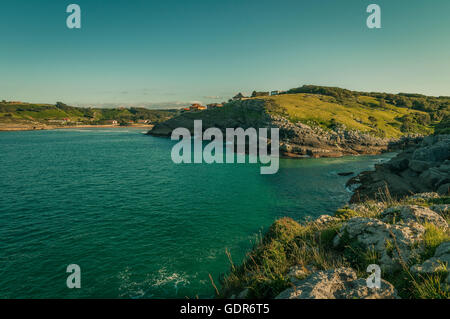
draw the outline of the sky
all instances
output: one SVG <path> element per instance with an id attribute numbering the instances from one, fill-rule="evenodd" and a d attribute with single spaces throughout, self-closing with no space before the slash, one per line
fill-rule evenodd
<path id="1" fill-rule="evenodd" d="M 450 96 L 450 0 L 341 0 L 166 0 L 162 1 L 112 0 L 0 0 L 0 99 L 41 103 L 53 103 L 60 101 L 73 105 L 92 106 L 140 105 L 150 107 L 165 107 L 197 101 L 204 103 L 219 102 L 228 99 L 240 91 L 249 95 L 255 89 L 260 91 L 288 89 L 306 84 L 337 86 L 358 91 L 405 92 Z M 366 7 L 374 2 L 381 7 L 381 29 L 368 29 Z M 81 7 L 81 29 L 68 29 L 66 8 L 73 2 Z"/>

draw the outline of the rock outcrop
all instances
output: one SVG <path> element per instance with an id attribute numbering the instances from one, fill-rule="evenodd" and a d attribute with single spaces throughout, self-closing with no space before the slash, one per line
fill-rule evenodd
<path id="1" fill-rule="evenodd" d="M 401 268 L 401 265 L 407 263 L 422 252 L 422 248 L 419 244 L 425 231 L 424 227 L 418 223 L 410 222 L 407 224 L 389 224 L 375 218 L 355 217 L 346 222 L 334 239 L 333 243 L 335 247 L 351 245 L 352 242 L 357 244 L 366 251 L 373 251 L 379 255 L 379 263 L 381 268 L 386 271 L 393 271 Z"/>
<path id="2" fill-rule="evenodd" d="M 424 274 L 432 274 L 440 272 L 444 272 L 448 273 L 450 265 L 450 242 L 443 242 L 436 250 L 434 256 L 420 264 L 415 265 L 411 267 L 411 272 L 415 273 Z M 450 283 L 450 273 L 447 278 L 447 282 Z"/>
<path id="3" fill-rule="evenodd" d="M 440 196 L 436 193 L 428 192 L 407 197 L 401 201 L 365 202 L 350 204 L 336 211 L 334 215 L 321 215 L 315 220 L 307 221 L 301 224 L 289 218 L 284 218 L 275 222 L 251 256 L 244 264 L 246 270 L 233 273 L 230 284 L 240 283 L 235 287 L 231 286 L 234 298 L 247 287 L 251 298 L 264 297 L 283 299 L 347 299 L 382 298 L 450 298 L 450 277 L 449 273 L 450 259 L 450 235 L 448 209 L 449 196 Z M 368 275 L 362 273 L 374 265 L 380 266 L 381 289 L 370 288 Z M 391 283 L 395 284 L 396 290 Z"/>
<path id="4" fill-rule="evenodd" d="M 388 223 L 407 223 L 411 222 L 426 223 L 430 223 L 436 226 L 445 230 L 448 228 L 448 224 L 444 218 L 434 211 L 426 207 L 415 205 L 408 205 L 406 206 L 397 206 L 391 207 L 383 212 L 381 215 L 381 220 Z"/>
<path id="5" fill-rule="evenodd" d="M 280 151 L 286 155 L 292 157 L 338 157 L 346 155 L 371 154 L 377 154 L 389 149 L 390 144 L 393 140 L 380 138 L 354 130 L 348 130 L 342 125 L 326 131 L 319 127 L 313 127 L 299 122 L 294 124 L 285 118 L 280 116 L 271 116 L 271 124 L 280 129 Z"/>
<path id="6" fill-rule="evenodd" d="M 198 112 L 189 112 L 155 125 L 147 134 L 158 136 L 170 136 L 174 129 L 180 127 L 187 128 L 192 134 L 195 120 L 202 120 L 203 130 L 212 127 L 220 128 L 225 134 L 225 128 L 235 128 L 240 127 L 244 129 L 251 128 L 279 128 L 280 140 L 280 152 L 283 156 L 300 158 L 307 157 L 340 157 L 345 155 L 378 154 L 394 147 L 401 147 L 406 143 L 404 139 L 398 140 L 380 138 L 372 135 L 355 130 L 350 130 L 342 125 L 337 125 L 328 131 L 316 126 L 311 126 L 299 122 L 293 123 L 287 118 L 275 112 L 271 112 L 270 102 L 260 99 L 249 99 L 251 100 L 238 101 L 230 103 L 221 108 Z"/>
<path id="7" fill-rule="evenodd" d="M 411 147 L 402 152 L 388 162 L 376 166 L 374 171 L 364 172 L 350 180 L 346 185 L 354 190 L 354 194 L 351 199 L 351 202 L 355 202 L 364 201 L 368 199 L 381 199 L 385 196 L 391 196 L 398 199 L 417 193 L 432 192 L 436 192 L 442 195 L 449 194 L 450 186 L 450 135 L 426 136 L 421 143 L 415 147 Z"/>
<path id="8" fill-rule="evenodd" d="M 343 267 L 326 271 L 319 271 L 314 273 L 302 280 L 293 282 L 293 287 L 287 289 L 279 294 L 275 299 L 394 299 L 398 298 L 396 290 L 388 281 L 381 280 L 381 288 L 369 288 L 365 279 L 358 279 L 356 273 L 353 269 Z"/>

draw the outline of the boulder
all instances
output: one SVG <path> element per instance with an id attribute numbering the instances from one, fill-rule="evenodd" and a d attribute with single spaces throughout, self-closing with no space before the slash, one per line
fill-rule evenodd
<path id="1" fill-rule="evenodd" d="M 430 206 L 430 209 L 437 213 L 446 219 L 449 217 L 450 217 L 450 205 L 446 204 L 443 204 L 439 205 L 434 205 Z"/>
<path id="2" fill-rule="evenodd" d="M 426 207 L 419 206 L 415 205 L 409 205 L 407 206 L 397 206 L 391 207 L 382 212 L 380 216 L 383 221 L 389 223 L 406 223 L 410 222 L 427 223 L 431 223 L 440 228 L 446 229 L 448 228 L 448 224 L 444 218 L 440 215 L 434 211 Z"/>
<path id="3" fill-rule="evenodd" d="M 450 242 L 445 242 L 438 246 L 433 257 L 425 261 L 421 264 L 418 264 L 411 267 L 411 272 L 415 273 L 426 274 L 432 274 L 438 272 L 448 272 L 450 263 Z"/>
<path id="4" fill-rule="evenodd" d="M 334 247 L 350 244 L 344 240 L 356 241 L 361 246 L 368 250 L 373 250 L 379 254 L 379 261 L 380 267 L 386 271 L 393 271 L 400 268 L 402 264 L 407 262 L 416 257 L 424 250 L 420 244 L 425 230 L 423 226 L 416 222 L 410 221 L 409 223 L 395 225 L 389 224 L 377 219 L 362 217 L 356 217 L 349 220 L 343 225 L 333 241 Z"/>
<path id="5" fill-rule="evenodd" d="M 382 279 L 381 288 L 369 288 L 365 279 L 358 279 L 356 273 L 353 269 L 344 267 L 326 271 L 319 271 L 312 274 L 303 280 L 299 281 L 291 288 L 289 288 L 279 294 L 275 299 L 398 299 L 396 289 L 388 282 Z"/>
<path id="6" fill-rule="evenodd" d="M 417 160 L 429 162 L 443 162 L 450 158 L 450 140 L 448 137 L 442 136 L 442 139 L 430 145 L 430 144 L 425 147 L 421 147 L 415 150 L 412 156 L 412 160 Z"/>
<path id="7" fill-rule="evenodd" d="M 445 181 L 447 177 L 445 173 L 444 173 L 438 169 L 433 167 L 434 168 L 430 168 L 425 171 L 421 173 L 419 177 L 421 182 L 422 183 L 427 186 L 434 190 L 435 189 L 444 181 Z"/>
<path id="8" fill-rule="evenodd" d="M 355 185 L 353 189 L 354 193 L 351 199 L 352 203 L 364 201 L 368 199 L 377 199 L 383 198 L 379 193 L 388 193 L 393 199 L 401 199 L 415 193 L 428 192 L 437 192 L 444 195 L 449 193 L 450 185 L 450 135 L 427 136 L 421 143 L 405 150 L 389 161 L 375 166 L 375 170 L 363 172 L 349 181 L 346 186 Z"/>
<path id="9" fill-rule="evenodd" d="M 430 162 L 418 160 L 413 160 L 409 161 L 409 168 L 414 171 L 420 173 L 436 165 L 436 163 L 434 162 Z"/>
<path id="10" fill-rule="evenodd" d="M 399 172 L 403 171 L 409 167 L 409 160 L 406 158 L 397 157 L 393 159 L 387 164 L 387 165 L 391 171 L 395 172 Z"/>
<path id="11" fill-rule="evenodd" d="M 301 265 L 292 266 L 289 270 L 288 276 L 291 282 L 294 283 L 298 282 L 298 281 L 303 279 L 313 272 L 317 270 L 315 266 L 309 265 L 305 266 Z"/>
<path id="12" fill-rule="evenodd" d="M 450 195 L 450 183 L 446 183 L 441 185 L 440 185 L 437 190 L 438 193 L 442 195 Z"/>

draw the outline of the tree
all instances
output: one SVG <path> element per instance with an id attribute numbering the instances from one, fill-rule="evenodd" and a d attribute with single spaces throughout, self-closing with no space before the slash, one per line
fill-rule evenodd
<path id="1" fill-rule="evenodd" d="M 268 96 L 270 95 L 269 92 L 263 92 L 253 91 L 251 96 L 254 97 L 264 96 Z"/>

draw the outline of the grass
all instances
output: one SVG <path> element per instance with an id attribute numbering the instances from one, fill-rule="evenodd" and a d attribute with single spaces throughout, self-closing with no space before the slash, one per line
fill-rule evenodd
<path id="1" fill-rule="evenodd" d="M 368 265 L 378 263 L 381 256 L 373 247 L 364 247 L 355 240 L 350 238 L 345 231 L 341 234 L 339 246 L 334 247 L 333 240 L 345 221 L 356 216 L 378 218 L 381 210 L 391 206 L 413 204 L 427 206 L 448 201 L 448 196 L 437 199 L 417 200 L 407 199 L 400 201 L 393 200 L 389 194 L 385 194 L 385 200 L 380 206 L 371 201 L 351 208 L 347 207 L 337 210 L 335 214 L 336 220 L 325 224 L 319 224 L 312 221 L 307 221 L 301 224 L 289 218 L 282 218 L 274 222 L 268 231 L 254 246 L 241 265 L 237 266 L 233 263 L 231 256 L 227 253 L 231 265 L 229 273 L 224 276 L 221 282 L 222 287 L 219 291 L 219 297 L 229 297 L 238 294 L 247 287 L 249 291 L 248 298 L 273 298 L 285 289 L 292 285 L 287 274 L 292 266 L 297 266 L 305 270 L 300 280 L 308 275 L 308 269 L 325 270 L 341 267 L 352 267 L 360 278 L 367 278 L 366 269 Z M 382 278 L 393 284 L 401 298 L 449 298 L 448 286 L 445 282 L 447 272 L 430 275 L 412 274 L 409 269 L 413 264 L 422 263 L 427 259 L 434 255 L 436 248 L 442 243 L 450 240 L 449 232 L 439 228 L 433 224 L 424 223 L 425 231 L 423 238 L 423 253 L 408 262 L 400 258 L 400 269 L 387 273 L 383 271 Z M 398 244 L 395 237 L 391 232 L 392 237 L 385 242 L 385 246 L 388 256 L 400 255 Z"/>
<path id="2" fill-rule="evenodd" d="M 238 267 L 232 266 L 230 272 L 222 282 L 221 297 L 236 295 L 245 288 L 249 289 L 249 298 L 272 298 L 291 285 L 287 274 L 291 266 L 298 265 L 312 265 L 318 269 L 329 269 L 345 265 L 339 256 L 333 256 L 328 248 L 331 244 L 332 239 L 337 231 L 338 227 L 322 228 L 312 223 L 302 225 L 289 218 L 281 218 L 274 223 L 263 238 L 247 256 L 244 262 Z"/>
<path id="3" fill-rule="evenodd" d="M 0 123 L 7 123 L 39 122 L 45 124 L 52 120 L 60 120 L 68 117 L 72 121 L 78 121 L 93 124 L 99 124 L 103 121 L 111 119 L 119 120 L 132 120 L 145 119 L 154 122 L 160 122 L 178 114 L 177 110 L 151 110 L 139 107 L 131 108 L 84 108 L 68 106 L 63 104 L 58 104 L 54 105 L 48 104 L 34 104 L 22 102 L 15 104 L 0 102 Z"/>
<path id="4" fill-rule="evenodd" d="M 412 293 L 414 298 L 421 299 L 450 299 L 450 292 L 448 284 L 445 282 L 447 274 L 443 273 L 444 274 L 422 275 L 412 282 L 413 286 Z"/>
<path id="5" fill-rule="evenodd" d="M 423 112 L 395 106 L 386 103 L 384 107 L 380 107 L 376 98 L 367 96 L 361 96 L 354 100 L 350 99 L 340 103 L 336 101 L 333 97 L 313 94 L 299 93 L 295 94 L 288 94 L 259 98 L 273 103 L 279 106 L 278 112 L 282 109 L 283 114 L 287 116 L 292 122 L 300 122 L 308 124 L 316 124 L 324 128 L 329 128 L 334 123 L 343 124 L 349 129 L 376 134 L 381 131 L 387 137 L 398 137 L 405 134 L 400 130 L 402 123 L 399 119 L 403 116 L 411 113 L 422 114 L 427 114 Z M 417 128 L 424 133 L 432 133 L 432 129 L 425 126 Z"/>
<path id="6" fill-rule="evenodd" d="M 444 242 L 450 241 L 449 233 L 441 229 L 430 223 L 426 223 L 424 226 L 425 228 L 425 232 L 423 237 L 424 243 L 425 253 L 424 251 L 423 259 L 427 259 L 433 256 L 437 247 Z"/>
<path id="7" fill-rule="evenodd" d="M 356 217 L 360 215 L 355 211 L 351 209 L 347 208 L 341 208 L 343 209 L 339 209 L 336 211 L 334 216 L 339 218 L 343 220 L 347 220 L 353 217 Z"/>

